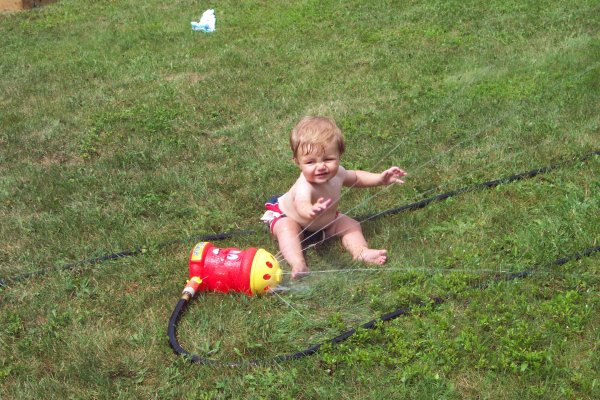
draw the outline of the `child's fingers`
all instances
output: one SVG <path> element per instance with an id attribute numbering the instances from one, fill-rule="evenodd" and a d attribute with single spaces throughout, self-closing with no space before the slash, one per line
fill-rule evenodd
<path id="1" fill-rule="evenodd" d="M 389 170 L 392 174 L 400 176 L 405 176 L 407 175 L 406 171 L 403 170 L 398 167 L 393 167 Z"/>
<path id="2" fill-rule="evenodd" d="M 402 180 L 398 178 L 405 176 L 408 174 L 403 170 L 398 167 L 392 167 L 387 170 L 383 172 L 384 180 L 387 184 L 390 184 L 397 183 L 401 184 L 406 183 Z"/>
<path id="3" fill-rule="evenodd" d="M 401 184 L 406 183 L 402 180 L 398 178 L 400 177 L 396 176 L 391 176 L 389 180 L 389 183 L 394 184 L 392 183 L 397 183 Z"/>
<path id="4" fill-rule="evenodd" d="M 329 206 L 331 203 L 331 198 L 327 199 L 325 199 L 322 197 L 320 198 L 319 198 L 315 204 L 317 206 L 325 208 Z"/>
<path id="5" fill-rule="evenodd" d="M 398 178 L 408 175 L 407 174 L 404 170 L 403 170 L 398 167 L 392 167 L 387 171 L 385 171 L 390 173 L 387 176 L 390 180 L 391 183 L 398 183 L 402 184 L 406 182 Z"/>
<path id="6" fill-rule="evenodd" d="M 313 214 L 317 214 L 325 210 L 331 205 L 332 201 L 332 199 L 330 198 L 326 200 L 322 197 L 317 200 L 317 201 L 313 206 Z"/>

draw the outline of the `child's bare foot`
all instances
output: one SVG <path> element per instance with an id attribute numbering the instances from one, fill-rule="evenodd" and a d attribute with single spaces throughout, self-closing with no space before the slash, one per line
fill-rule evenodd
<path id="1" fill-rule="evenodd" d="M 363 262 L 370 264 L 383 265 L 387 260 L 387 250 L 381 249 L 364 249 L 356 259 Z"/>
<path id="2" fill-rule="evenodd" d="M 293 268 L 292 271 L 292 279 L 300 279 L 309 275 L 310 274 L 310 270 L 305 266 L 301 266 L 303 267 Z"/>

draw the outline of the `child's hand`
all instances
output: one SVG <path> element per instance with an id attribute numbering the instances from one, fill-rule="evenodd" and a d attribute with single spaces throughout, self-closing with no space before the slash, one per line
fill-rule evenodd
<path id="1" fill-rule="evenodd" d="M 389 185 L 395 183 L 403 184 L 405 182 L 399 178 L 407 175 L 407 173 L 403 170 L 398 167 L 394 166 L 381 173 L 381 183 L 384 185 Z"/>
<path id="2" fill-rule="evenodd" d="M 325 200 L 323 197 L 319 198 L 315 204 L 313 204 L 311 210 L 309 214 L 310 218 L 313 218 L 320 214 L 324 211 L 330 206 L 332 202 L 331 198 Z"/>

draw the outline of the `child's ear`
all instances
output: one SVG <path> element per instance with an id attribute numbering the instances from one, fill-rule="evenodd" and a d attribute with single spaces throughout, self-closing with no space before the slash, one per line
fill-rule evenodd
<path id="1" fill-rule="evenodd" d="M 297 158 L 296 157 L 292 157 L 292 159 L 296 165 L 299 165 L 299 162 Z"/>

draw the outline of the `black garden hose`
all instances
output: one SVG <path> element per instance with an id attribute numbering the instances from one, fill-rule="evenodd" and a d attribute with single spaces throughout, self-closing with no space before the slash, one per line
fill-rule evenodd
<path id="1" fill-rule="evenodd" d="M 352 328 L 325 342 L 312 345 L 305 349 L 293 353 L 277 355 L 271 359 L 259 360 L 247 360 L 238 362 L 224 361 L 216 361 L 193 354 L 184 349 L 177 340 L 176 330 L 178 322 L 185 311 L 191 298 L 189 295 L 184 294 L 177 304 L 169 320 L 168 331 L 169 343 L 176 354 L 183 356 L 192 363 L 196 364 L 230 366 L 235 367 L 245 365 L 257 365 L 272 362 L 277 363 L 286 361 L 295 360 L 316 354 L 324 344 L 336 345 L 348 339 L 360 329 L 375 329 L 380 323 L 389 321 L 408 314 L 414 308 L 428 304 L 434 306 L 440 305 L 451 298 L 450 294 L 433 298 L 428 302 L 421 301 L 411 306 L 400 308 L 361 325 L 357 328 Z M 555 260 L 541 269 L 557 266 L 589 256 L 600 251 L 600 245 Z M 485 284 L 472 285 L 467 289 L 484 289 L 491 283 L 501 281 L 508 281 L 525 278 L 541 268 L 532 268 L 491 280 Z"/>
<path id="2" fill-rule="evenodd" d="M 21 282 L 32 277 L 44 275 L 51 270 L 57 269 L 66 270 L 71 270 L 77 267 L 88 265 L 95 265 L 107 261 L 127 257 L 135 256 L 144 253 L 143 247 L 139 246 L 134 248 L 104 255 L 97 257 L 89 258 L 60 266 L 43 268 L 36 271 L 20 274 L 4 279 L 0 279 L 0 289 L 9 285 Z M 179 239 L 162 242 L 157 245 L 158 248 L 163 248 L 168 246 L 193 240 L 196 241 L 211 241 L 224 240 L 235 236 L 253 234 L 255 231 L 234 231 L 212 234 L 200 235 L 196 235 L 183 239 Z"/>
<path id="3" fill-rule="evenodd" d="M 169 321 L 168 330 L 169 343 L 175 352 L 176 353 L 190 359 L 191 362 L 196 363 L 208 363 L 209 360 L 201 359 L 203 358 L 191 354 L 187 351 L 178 343 L 176 335 L 176 327 L 178 323 L 181 316 L 182 316 L 186 309 L 190 299 L 189 297 L 183 296 L 177 303 Z"/>

